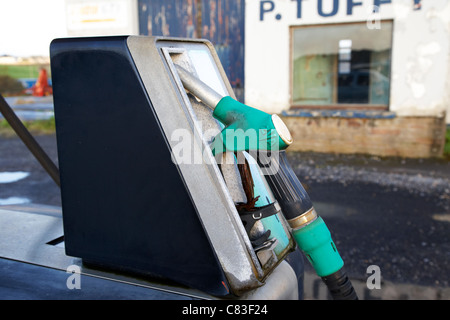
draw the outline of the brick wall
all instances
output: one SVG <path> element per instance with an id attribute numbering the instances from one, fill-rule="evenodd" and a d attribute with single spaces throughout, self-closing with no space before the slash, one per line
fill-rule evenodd
<path id="1" fill-rule="evenodd" d="M 290 116 L 284 115 L 283 119 L 294 137 L 294 143 L 288 149 L 294 151 L 310 151 L 330 153 L 356 153 L 383 156 L 393 156 L 422 158 L 442 156 L 445 142 L 445 132 L 446 128 L 445 117 L 440 118 L 434 117 L 405 117 L 395 116 L 386 118 L 368 117 L 363 118 L 347 117 L 307 116 Z"/>

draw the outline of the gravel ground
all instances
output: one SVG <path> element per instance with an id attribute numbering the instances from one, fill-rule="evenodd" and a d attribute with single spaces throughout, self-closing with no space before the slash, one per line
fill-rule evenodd
<path id="1" fill-rule="evenodd" d="M 368 266 L 374 264 L 380 267 L 383 279 L 395 282 L 432 286 L 449 287 L 450 276 L 450 162 L 444 159 L 408 159 L 384 158 L 353 155 L 335 155 L 315 153 L 290 153 L 289 158 L 294 170 L 304 184 L 320 215 L 322 215 L 332 231 L 333 237 L 346 264 L 346 269 L 353 278 L 363 279 L 367 277 L 366 270 Z"/>
<path id="2" fill-rule="evenodd" d="M 415 196 L 430 196 L 448 211 L 450 202 L 450 161 L 446 159 L 415 159 L 393 158 L 382 158 L 374 156 L 325 154 L 307 152 L 303 153 L 289 153 L 289 158 L 296 174 L 302 177 L 305 182 L 311 181 L 325 184 L 329 182 L 338 182 L 344 187 L 353 183 L 371 183 L 395 192 L 401 190 Z"/>

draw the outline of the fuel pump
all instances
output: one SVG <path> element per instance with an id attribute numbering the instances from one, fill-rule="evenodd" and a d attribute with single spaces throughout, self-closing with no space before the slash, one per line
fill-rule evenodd
<path id="1" fill-rule="evenodd" d="M 303 274 L 301 256 L 291 254 L 298 243 L 336 298 L 354 298 L 354 291 L 342 270 L 343 263 L 323 221 L 315 212 L 309 199 L 287 163 L 283 152 L 292 142 L 292 137 L 281 119 L 237 102 L 212 44 L 206 40 L 132 36 L 54 39 L 50 47 L 63 218 L 65 255 L 80 258 L 84 265 L 140 275 L 156 279 L 166 279 L 217 297 L 299 299 Z"/>
<path id="2" fill-rule="evenodd" d="M 270 152 L 278 152 L 278 157 L 271 157 L 270 163 L 263 163 L 259 160 L 259 165 L 266 170 L 265 176 L 276 199 L 280 206 L 283 213 L 291 228 L 292 234 L 297 244 L 327 286 L 332 297 L 337 300 L 356 300 L 357 296 L 349 279 L 343 267 L 344 263 L 331 237 L 330 231 L 321 217 L 317 214 L 307 193 L 293 171 L 286 157 L 285 150 L 293 141 L 289 131 L 282 120 L 276 115 L 270 115 L 264 112 L 245 105 L 228 96 L 222 96 L 182 67 L 176 66 L 179 75 L 184 87 L 206 105 L 213 110 L 212 116 L 226 126 L 215 138 L 211 146 L 213 153 L 260 150 Z M 248 139 L 248 130 L 252 130 L 256 139 Z"/>
<path id="3" fill-rule="evenodd" d="M 218 143 L 215 155 L 211 152 L 210 141 L 227 126 L 214 119 L 201 101 L 186 91 L 177 74 L 175 65 L 181 65 L 224 96 L 234 95 L 212 44 L 207 40 L 133 36 L 115 36 L 54 39 L 50 47 L 63 218 L 65 255 L 77 258 L 88 267 L 113 270 L 119 274 L 137 274 L 147 279 L 167 280 L 212 296 L 245 299 L 297 299 L 302 296 L 303 268 L 302 257 L 293 251 L 296 245 L 286 220 L 256 160 L 250 156 L 244 163 L 237 162 L 238 157 L 248 156 L 248 152 L 223 151 L 223 144 Z"/>

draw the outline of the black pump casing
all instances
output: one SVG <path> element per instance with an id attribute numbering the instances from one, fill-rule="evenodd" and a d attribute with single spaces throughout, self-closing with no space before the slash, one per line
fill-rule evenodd
<path id="1" fill-rule="evenodd" d="M 227 280 L 203 227 L 182 177 L 171 159 L 170 148 L 162 131 L 157 116 L 127 47 L 127 36 L 119 37 L 60 39 L 54 40 L 51 45 L 51 66 L 61 187 L 65 246 L 67 255 L 78 257 L 91 264 L 153 276 L 166 278 L 215 295 L 229 294 Z"/>

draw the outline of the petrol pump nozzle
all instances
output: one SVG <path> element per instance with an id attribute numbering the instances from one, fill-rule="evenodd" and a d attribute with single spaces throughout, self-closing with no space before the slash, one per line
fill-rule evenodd
<path id="1" fill-rule="evenodd" d="M 258 150 L 279 151 L 278 157 L 271 157 L 272 163 L 266 167 L 266 179 L 292 230 L 292 234 L 298 246 L 305 254 L 317 273 L 327 286 L 333 299 L 348 300 L 353 300 L 357 299 L 354 289 L 343 268 L 344 263 L 337 250 L 329 230 L 321 217 L 316 212 L 308 195 L 290 166 L 284 150 L 293 142 L 292 136 L 283 121 L 276 115 L 270 115 L 264 112 L 245 105 L 228 96 L 223 97 L 188 71 L 177 65 L 176 68 L 183 84 L 186 89 L 213 110 L 213 116 L 227 127 L 214 139 L 212 148 L 215 153 L 227 150 L 232 152 Z M 252 130 L 257 136 L 257 142 L 252 142 L 248 137 L 247 130 Z"/>
<path id="2" fill-rule="evenodd" d="M 214 153 L 220 153 L 226 150 L 234 152 L 238 151 L 259 150 L 276 151 L 286 149 L 293 141 L 292 137 L 288 129 L 279 116 L 275 114 L 271 115 L 264 112 L 241 103 L 229 96 L 221 96 L 207 85 L 182 67 L 176 65 L 176 68 L 184 87 L 206 105 L 213 110 L 213 117 L 226 126 L 219 135 L 215 137 L 212 147 Z"/>

